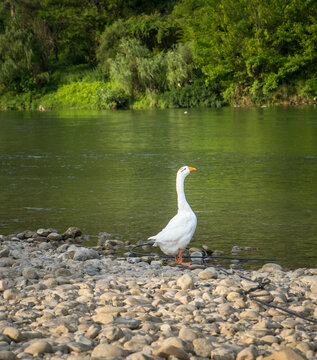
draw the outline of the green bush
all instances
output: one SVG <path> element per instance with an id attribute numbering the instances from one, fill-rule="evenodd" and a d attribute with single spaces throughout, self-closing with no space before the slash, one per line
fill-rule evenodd
<path id="1" fill-rule="evenodd" d="M 210 86 L 206 86 L 202 81 L 197 81 L 193 84 L 182 87 L 175 88 L 170 91 L 165 92 L 161 94 L 156 94 L 148 92 L 133 103 L 133 109 L 159 108 L 182 108 L 205 107 L 221 107 L 224 103 L 217 91 Z"/>
<path id="2" fill-rule="evenodd" d="M 171 108 L 181 108 L 204 107 L 221 107 L 223 103 L 219 95 L 211 86 L 207 86 L 201 81 L 197 81 L 196 83 L 173 89 L 171 91 L 158 95 L 157 102 L 157 107 L 164 108 L 166 107 Z"/>
<path id="3" fill-rule="evenodd" d="M 62 108 L 91 109 L 110 109 L 125 108 L 128 103 L 128 98 L 121 90 L 112 89 L 105 83 L 100 81 L 92 82 L 87 82 L 83 81 L 81 82 L 75 82 L 59 87 L 56 92 L 50 93 L 46 95 L 42 98 L 42 106 L 47 109 Z"/>

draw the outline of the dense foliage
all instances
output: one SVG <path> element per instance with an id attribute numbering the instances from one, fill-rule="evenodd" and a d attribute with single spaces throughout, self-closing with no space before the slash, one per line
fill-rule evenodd
<path id="1" fill-rule="evenodd" d="M 120 108 L 220 106 L 225 103 L 242 105 L 246 104 L 295 103 L 310 102 L 317 94 L 317 2 L 313 0 L 163 0 L 154 3 L 146 0 L 131 0 L 127 2 L 111 0 L 4 0 L 0 3 L 0 108 L 10 109 L 71 107 L 109 109 Z"/>

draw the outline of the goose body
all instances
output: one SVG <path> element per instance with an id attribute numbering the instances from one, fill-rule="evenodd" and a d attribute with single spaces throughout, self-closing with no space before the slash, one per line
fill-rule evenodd
<path id="1" fill-rule="evenodd" d="M 159 246 L 163 253 L 167 255 L 174 255 L 176 264 L 189 265 L 189 263 L 182 262 L 182 253 L 193 237 L 197 224 L 197 219 L 195 214 L 189 205 L 186 199 L 184 189 L 184 181 L 191 171 L 197 170 L 195 168 L 184 166 L 178 170 L 176 180 L 176 185 L 178 204 L 178 212 L 168 223 L 165 228 L 156 235 L 149 238 L 149 240 L 154 240 L 154 246 Z"/>

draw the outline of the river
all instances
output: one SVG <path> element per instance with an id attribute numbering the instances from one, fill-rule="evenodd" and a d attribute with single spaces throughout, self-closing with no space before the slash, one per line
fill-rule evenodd
<path id="1" fill-rule="evenodd" d="M 196 246 L 206 244 L 229 255 L 233 245 L 255 247 L 260 249 L 240 256 L 279 258 L 281 264 L 293 268 L 317 265 L 317 108 L 312 106 L 302 107 L 247 108 L 127 111 L 0 112 L 0 156 L 1 160 L 0 179 L 0 234 L 7 234 L 28 229 L 52 227 L 63 233 L 69 226 L 78 226 L 86 234 L 95 235 L 101 232 L 111 233 L 115 237 L 135 243 L 158 233 L 176 212 L 175 176 L 179 167 L 187 165 L 197 168 L 184 182 L 187 199 L 198 218 L 198 226 L 192 243 Z"/>

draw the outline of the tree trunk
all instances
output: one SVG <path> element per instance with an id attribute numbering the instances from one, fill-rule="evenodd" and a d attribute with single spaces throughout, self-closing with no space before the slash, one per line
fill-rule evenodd
<path id="1" fill-rule="evenodd" d="M 11 3 L 10 5 L 11 13 L 11 17 L 14 17 L 15 15 L 15 8 L 14 4 Z"/>

